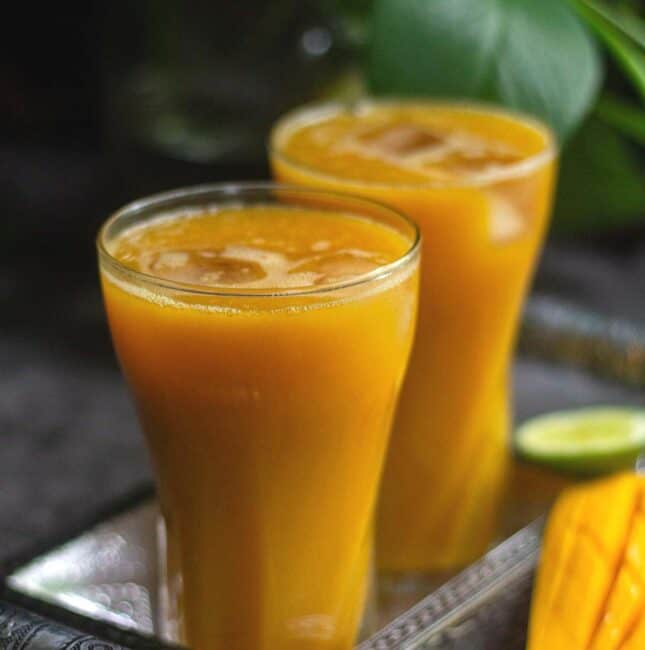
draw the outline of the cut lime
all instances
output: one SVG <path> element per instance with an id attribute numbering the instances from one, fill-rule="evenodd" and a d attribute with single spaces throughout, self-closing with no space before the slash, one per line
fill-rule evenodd
<path id="1" fill-rule="evenodd" d="M 545 465 L 557 470 L 581 474 L 599 474 L 634 467 L 636 459 L 645 448 L 645 410 L 617 407 L 590 407 L 577 410 L 556 412 L 531 419 L 520 426 L 515 434 L 515 450 L 522 458 Z"/>

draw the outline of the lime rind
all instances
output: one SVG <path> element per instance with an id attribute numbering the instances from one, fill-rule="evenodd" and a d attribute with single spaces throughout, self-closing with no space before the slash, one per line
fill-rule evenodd
<path id="1" fill-rule="evenodd" d="M 591 407 L 572 411 L 557 412 L 534 418 L 521 425 L 516 432 L 515 447 L 517 454 L 523 459 L 545 465 L 557 470 L 580 474 L 600 474 L 622 469 L 633 468 L 639 455 L 645 448 L 645 410 L 621 407 Z"/>

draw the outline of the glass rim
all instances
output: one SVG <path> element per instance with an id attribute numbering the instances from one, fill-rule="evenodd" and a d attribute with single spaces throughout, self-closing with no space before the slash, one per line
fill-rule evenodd
<path id="1" fill-rule="evenodd" d="M 464 100 L 417 98 L 400 98 L 378 99 L 364 97 L 355 101 L 309 103 L 288 111 L 279 118 L 272 128 L 268 138 L 267 149 L 270 158 L 276 158 L 296 169 L 303 171 L 315 177 L 347 187 L 381 189 L 429 189 L 481 187 L 505 180 L 523 176 L 555 159 L 559 153 L 556 135 L 547 124 L 527 114 L 490 103 Z M 420 107 L 455 108 L 483 115 L 487 114 L 516 121 L 544 136 L 544 147 L 537 152 L 499 169 L 486 172 L 470 172 L 453 179 L 429 179 L 416 182 L 387 182 L 348 178 L 321 170 L 312 165 L 296 160 L 285 152 L 278 140 L 283 140 L 290 130 L 294 131 L 301 126 L 314 123 L 322 117 L 327 117 L 346 111 L 354 112 L 375 107 L 394 107 L 403 105 Z"/>
<path id="2" fill-rule="evenodd" d="M 315 189 L 297 185 L 269 182 L 241 182 L 210 183 L 184 187 L 149 195 L 126 204 L 111 214 L 101 226 L 96 237 L 96 245 L 99 255 L 99 261 L 118 271 L 132 281 L 186 294 L 207 297 L 246 298 L 275 298 L 323 295 L 363 285 L 386 278 L 411 263 L 419 254 L 421 243 L 421 233 L 418 225 L 404 213 L 382 202 L 353 195 L 349 193 Z M 297 195 L 335 198 L 359 205 L 375 207 L 403 222 L 411 229 L 410 245 L 394 260 L 349 280 L 341 281 L 320 287 L 299 287 L 269 290 L 265 288 L 253 289 L 214 287 L 165 279 L 159 276 L 132 269 L 124 264 L 111 254 L 106 244 L 108 230 L 121 219 L 157 207 L 161 209 L 183 199 L 189 199 L 201 196 L 219 195 L 223 198 L 241 198 L 240 204 L 244 205 L 244 195 L 264 192 L 287 192 Z M 212 198 L 204 207 L 217 206 L 217 198 Z M 370 214 L 360 215 L 360 209 L 355 212 L 356 216 L 372 219 L 378 223 Z M 181 212 L 182 206 L 177 205 L 176 210 Z M 338 212 L 343 213 L 344 208 L 340 207 Z M 194 207 L 186 204 L 185 208 Z M 347 213 L 355 213 L 347 209 Z"/>

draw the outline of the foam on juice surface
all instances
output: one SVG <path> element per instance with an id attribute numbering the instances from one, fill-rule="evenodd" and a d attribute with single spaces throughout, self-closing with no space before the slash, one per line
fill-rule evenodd
<path id="1" fill-rule="evenodd" d="M 437 181 L 458 181 L 465 178 L 493 173 L 522 161 L 544 147 L 545 134 L 506 115 L 459 108 L 417 105 L 367 105 L 354 110 L 344 110 L 307 121 L 306 116 L 276 133 L 278 148 L 296 162 L 310 166 L 321 172 L 359 181 L 382 182 L 389 184 Z"/>
<path id="2" fill-rule="evenodd" d="M 394 121 L 370 132 L 350 132 L 336 147 L 338 152 L 351 151 L 362 157 L 379 159 L 405 170 L 422 175 L 427 175 L 429 179 L 456 176 L 475 173 L 488 173 L 506 165 L 518 162 L 522 156 L 510 146 L 480 137 L 457 128 L 452 130 L 433 128 L 410 122 Z"/>
<path id="3" fill-rule="evenodd" d="M 330 285 L 355 279 L 397 259 L 409 249 L 409 242 L 393 229 L 370 220 L 341 213 L 283 207 L 258 206 L 205 211 L 161 217 L 141 226 L 136 226 L 119 235 L 109 246 L 111 254 L 129 268 L 162 279 L 206 287 L 232 289 L 280 289 L 307 288 Z"/>

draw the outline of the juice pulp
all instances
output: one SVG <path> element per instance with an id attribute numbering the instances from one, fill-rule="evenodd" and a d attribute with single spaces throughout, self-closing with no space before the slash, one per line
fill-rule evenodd
<path id="1" fill-rule="evenodd" d="M 404 255 L 412 242 L 392 228 L 367 219 L 328 211 L 259 205 L 170 215 L 127 229 L 107 243 L 107 252 L 123 266 L 160 278 L 155 284 L 102 258 L 103 292 L 115 347 L 135 400 L 153 461 L 166 530 L 167 589 L 180 640 L 199 650 L 347 650 L 353 646 L 363 604 L 370 553 L 373 512 L 394 409 L 412 341 L 416 314 L 417 264 L 413 256 L 407 264 L 373 280 L 364 275 Z"/>
<path id="2" fill-rule="evenodd" d="M 550 207 L 554 177 L 553 144 L 548 130 L 532 122 L 497 111 L 457 105 L 400 103 L 362 103 L 353 108 L 331 107 L 298 111 L 279 122 L 272 135 L 272 166 L 277 180 L 316 187 L 346 191 L 387 202 L 411 216 L 421 228 L 423 239 L 420 304 L 416 338 L 397 413 L 381 493 L 377 530 L 378 565 L 384 570 L 407 571 L 449 570 L 464 565 L 482 553 L 492 540 L 508 466 L 508 370 L 520 309 L 544 234 Z"/>

